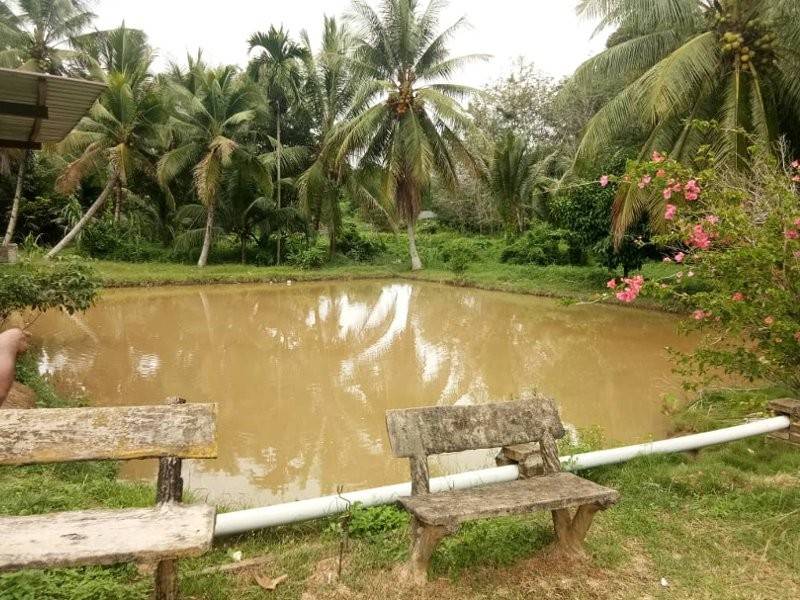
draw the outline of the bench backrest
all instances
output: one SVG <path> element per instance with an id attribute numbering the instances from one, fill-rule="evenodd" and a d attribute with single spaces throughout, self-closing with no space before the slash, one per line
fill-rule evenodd
<path id="1" fill-rule="evenodd" d="M 387 426 L 390 443 L 395 456 L 411 459 L 412 494 L 429 492 L 429 478 L 426 458 L 431 455 L 477 449 L 487 449 L 536 442 L 545 442 L 550 446 L 566 434 L 556 407 L 552 401 L 540 396 L 536 396 L 522 401 L 470 406 L 447 406 L 391 410 L 386 413 Z"/>
<path id="2" fill-rule="evenodd" d="M 23 465 L 92 460 L 124 460 L 167 457 L 188 458 L 213 458 L 217 457 L 216 422 L 216 404 L 181 404 L 176 405 L 108 408 L 41 409 L 31 410 L 0 410 L 0 465 Z"/>

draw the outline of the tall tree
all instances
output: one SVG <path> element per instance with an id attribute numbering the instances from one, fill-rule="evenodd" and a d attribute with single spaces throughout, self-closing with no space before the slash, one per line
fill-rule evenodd
<path id="1" fill-rule="evenodd" d="M 331 136 L 337 126 L 348 115 L 362 81 L 352 67 L 354 40 L 348 29 L 333 18 L 325 17 L 321 49 L 314 54 L 308 36 L 304 31 L 302 36 L 306 49 L 306 57 L 304 61 L 304 95 L 317 137 L 316 142 L 310 149 L 311 165 L 298 177 L 296 186 L 301 204 L 307 218 L 314 224 L 325 223 L 329 234 L 329 254 L 334 255 L 342 217 L 340 203 L 344 191 L 358 204 L 376 208 L 385 214 L 392 223 L 392 217 L 379 192 L 379 186 L 371 185 L 374 181 L 372 169 L 356 169 L 346 160 L 338 160 L 335 152 L 326 151 L 330 146 Z"/>
<path id="2" fill-rule="evenodd" d="M 276 122 L 276 147 L 277 157 L 276 163 L 277 201 L 278 209 L 282 209 L 282 154 L 281 121 L 283 116 L 292 105 L 298 102 L 302 80 L 301 62 L 306 56 L 305 49 L 291 40 L 288 32 L 282 28 L 276 29 L 273 25 L 267 33 L 259 32 L 252 35 L 249 41 L 249 52 L 260 51 L 258 55 L 251 60 L 249 70 L 254 80 L 262 85 L 267 100 L 274 111 Z M 277 246 L 277 264 L 280 265 L 282 240 L 279 234 Z"/>
<path id="3" fill-rule="evenodd" d="M 239 142 L 245 128 L 255 117 L 250 90 L 232 66 L 195 73 L 196 89 L 191 90 L 180 84 L 172 84 L 170 88 L 175 97 L 175 110 L 170 120 L 172 133 L 175 138 L 175 148 L 164 155 L 158 163 L 158 176 L 164 186 L 187 169 L 192 171 L 194 191 L 206 212 L 202 247 L 198 262 L 199 267 L 206 267 L 215 229 L 215 217 L 225 179 L 236 169 L 246 170 L 263 190 L 271 185 L 266 169 L 248 149 Z"/>
<path id="4" fill-rule="evenodd" d="M 97 31 L 74 39 L 74 45 L 81 53 L 78 60 L 93 78 L 102 80 L 106 73 L 115 73 L 124 77 L 133 88 L 137 87 L 150 77 L 149 62 L 141 61 L 142 49 L 148 44 L 144 31 L 128 28 L 124 23 L 118 28 L 106 31 Z M 113 210 L 115 223 L 120 220 L 125 199 L 128 193 L 126 182 L 119 180 L 113 191 L 114 197 Z M 155 93 L 160 93 L 156 88 Z"/>
<path id="5" fill-rule="evenodd" d="M 16 2 L 0 1 L 0 67 L 15 68 L 30 71 L 59 75 L 68 73 L 79 55 L 73 48 L 75 39 L 89 27 L 95 15 L 87 10 L 86 3 L 78 0 L 17 0 Z M 19 155 L 19 160 L 15 193 L 9 220 L 3 240 L 3 246 L 11 243 L 15 232 L 21 200 L 23 184 L 31 152 L 27 150 Z"/>
<path id="6" fill-rule="evenodd" d="M 541 157 L 525 138 L 519 137 L 509 130 L 503 139 L 497 142 L 495 148 L 489 171 L 489 187 L 497 204 L 498 211 L 509 233 L 519 234 L 525 231 L 530 217 L 541 211 L 541 205 L 537 205 L 536 200 L 541 198 L 554 181 L 547 177 L 547 170 L 553 161 L 553 156 Z"/>
<path id="7" fill-rule="evenodd" d="M 105 174 L 106 180 L 104 188 L 95 201 L 67 234 L 46 256 L 53 257 L 70 244 L 85 226 L 104 205 L 114 190 L 126 185 L 133 175 L 140 172 L 153 172 L 154 152 L 159 148 L 158 125 L 163 119 L 163 107 L 149 70 L 152 60 L 152 52 L 142 32 L 121 27 L 112 37 L 117 46 L 113 54 L 126 57 L 106 77 L 107 89 L 88 114 L 62 144 L 62 151 L 68 155 L 76 153 L 77 157 L 67 165 L 58 182 L 59 192 L 72 193 L 86 176 L 95 173 Z"/>
<path id="8" fill-rule="evenodd" d="M 599 28 L 616 27 L 618 31 L 609 48 L 580 66 L 570 85 L 586 85 L 596 78 L 617 78 L 626 85 L 596 113 L 587 125 L 575 162 L 590 161 L 602 153 L 605 143 L 633 125 L 640 127 L 646 140 L 640 152 L 647 157 L 653 150 L 666 151 L 680 161 L 692 157 L 701 145 L 710 144 L 721 164 L 742 168 L 748 146 L 755 142 L 770 148 L 778 137 L 786 134 L 795 148 L 800 148 L 800 23 L 800 4 L 793 0 L 580 0 L 578 14 L 600 20 Z M 621 186 L 614 208 L 614 233 L 619 241 L 626 230 L 645 215 L 657 226 L 661 224 L 664 203 L 660 195 L 641 192 L 637 186 Z M 694 127 L 695 120 L 716 120 L 721 127 L 703 129 Z"/>
<path id="9" fill-rule="evenodd" d="M 384 170 L 383 187 L 386 197 L 394 197 L 398 213 L 406 220 L 412 268 L 419 271 L 422 265 L 416 246 L 415 223 L 421 209 L 422 192 L 430 185 L 433 173 L 449 188 L 457 188 L 457 163 L 464 163 L 475 169 L 480 169 L 479 162 L 463 140 L 473 124 L 458 102 L 473 93 L 470 88 L 447 82 L 458 68 L 482 57 L 478 55 L 452 57 L 447 47 L 449 40 L 466 24 L 463 18 L 442 31 L 437 30 L 440 13 L 446 3 L 442 0 L 431 0 L 425 9 L 417 0 L 383 0 L 377 12 L 363 0 L 354 0 L 351 17 L 357 28 L 356 63 L 368 81 L 356 97 L 352 116 L 338 127 L 331 140 L 340 161 L 356 159 L 363 164 L 380 164 Z"/>

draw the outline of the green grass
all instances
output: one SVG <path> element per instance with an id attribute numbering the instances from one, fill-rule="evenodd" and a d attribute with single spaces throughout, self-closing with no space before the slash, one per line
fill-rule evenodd
<path id="1" fill-rule="evenodd" d="M 147 287 L 167 285 L 258 283 L 294 281 L 316 281 L 370 279 L 404 279 L 442 283 L 459 286 L 567 299 L 596 301 L 600 295 L 607 292 L 606 283 L 610 276 L 606 268 L 590 266 L 559 266 L 511 265 L 487 260 L 471 264 L 467 272 L 458 274 L 435 262 L 421 272 L 411 272 L 405 263 L 363 264 L 344 262 L 319 269 L 303 270 L 291 267 L 262 267 L 230 264 L 209 266 L 201 269 L 195 266 L 171 263 L 122 263 L 106 261 L 93 262 L 105 287 Z M 651 262 L 642 270 L 649 279 L 668 275 L 669 266 Z M 668 308 L 652 300 L 643 298 L 635 305 L 640 308 Z M 610 296 L 605 301 L 614 304 L 620 304 Z"/>
<path id="2" fill-rule="evenodd" d="M 757 438 L 701 451 L 698 456 L 678 455 L 651 457 L 582 474 L 621 491 L 622 501 L 598 517 L 587 542 L 593 558 L 588 564 L 567 565 L 546 558 L 545 548 L 552 540 L 552 529 L 546 514 L 469 523 L 442 544 L 433 557 L 430 588 L 424 596 L 403 586 L 398 570 L 407 555 L 408 517 L 395 507 L 354 508 L 349 518 L 329 519 L 254 533 L 222 541 L 204 557 L 180 561 L 182 598 L 202 600 L 315 598 L 406 599 L 435 596 L 438 600 L 547 597 L 554 598 L 798 598 L 800 590 L 800 452 L 782 443 Z M 113 462 L 21 468 L 0 468 L 0 514 L 18 515 L 84 508 L 145 506 L 153 504 L 153 487 L 120 482 Z M 12 600 L 147 599 L 151 591 L 150 576 L 140 574 L 133 565 L 113 567 L 20 572 L 0 576 L 0 598 Z M 685 427 L 706 428 L 730 424 L 731 419 L 762 411 L 767 400 L 781 390 L 709 393 L 680 417 Z M 241 551 L 244 558 L 268 557 L 258 572 L 269 579 L 287 574 L 289 579 L 273 593 L 261 589 L 250 574 L 201 574 L 202 569 L 230 563 L 232 551 Z M 29 358 L 20 365 L 19 377 L 38 391 L 41 405 L 64 406 L 70 403 L 58 397 L 39 376 Z M 349 532 L 340 583 L 337 578 L 339 550 L 345 527 Z M 598 435 L 593 431 L 585 439 L 597 443 Z M 670 587 L 660 587 L 662 576 Z"/>

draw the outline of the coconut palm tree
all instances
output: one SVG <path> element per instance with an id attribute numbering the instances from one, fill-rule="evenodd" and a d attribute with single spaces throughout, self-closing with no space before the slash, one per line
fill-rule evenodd
<path id="1" fill-rule="evenodd" d="M 74 40 L 74 45 L 80 52 L 79 62 L 94 79 L 102 80 L 106 73 L 115 73 L 124 77 L 134 89 L 152 76 L 149 71 L 149 62 L 140 60 L 142 50 L 147 44 L 146 34 L 140 30 L 128 28 L 124 23 L 118 28 L 106 31 L 96 31 L 79 37 Z M 122 181 L 118 181 L 114 189 L 114 222 L 117 223 L 121 217 L 123 205 L 128 194 L 127 189 Z"/>
<path id="2" fill-rule="evenodd" d="M 75 39 L 84 33 L 96 16 L 87 9 L 87 3 L 79 0 L 17 0 L 13 2 L 5 0 L 0 2 L 0 67 L 13 68 L 56 75 L 70 74 L 79 55 L 73 47 Z M 12 9 L 12 5 L 17 5 L 18 13 Z"/>
<path id="3" fill-rule="evenodd" d="M 87 10 L 84 2 L 76 0 L 18 0 L 16 4 L 18 12 L 13 11 L 11 2 L 0 0 L 0 67 L 12 68 L 59 75 L 68 73 L 78 54 L 73 48 L 74 40 L 88 28 L 95 16 Z M 2 245 L 8 245 L 13 239 L 20 207 L 23 183 L 31 152 L 27 150 L 18 154 L 18 167 L 16 188 L 9 220 Z"/>
<path id="4" fill-rule="evenodd" d="M 710 144 L 721 164 L 743 169 L 747 147 L 755 142 L 770 148 L 779 136 L 787 135 L 794 147 L 800 147 L 800 18 L 800 5 L 794 0 L 580 0 L 578 14 L 600 20 L 599 28 L 616 27 L 618 31 L 609 48 L 580 66 L 570 85 L 584 85 L 597 78 L 615 78 L 624 82 L 622 89 L 594 115 L 587 125 L 576 158 L 577 164 L 601 155 L 605 143 L 635 124 L 646 139 L 640 155 L 645 157 L 655 150 L 668 153 L 681 161 L 694 156 L 701 145 Z M 622 186 L 614 208 L 614 227 L 617 240 L 643 216 L 648 216 L 657 227 L 663 214 L 663 198 L 640 192 L 637 186 Z M 693 125 L 698 120 L 719 122 L 719 127 L 699 128 Z"/>
<path id="5" fill-rule="evenodd" d="M 313 129 L 316 133 L 317 142 L 310 150 L 311 165 L 297 178 L 296 186 L 302 207 L 308 220 L 316 224 L 324 222 L 329 232 L 329 254 L 334 255 L 341 221 L 341 199 L 344 191 L 357 204 L 373 206 L 384 212 L 391 224 L 393 219 L 379 192 L 379 186 L 371 185 L 374 179 L 368 169 L 356 169 L 347 161 L 337 160 L 336 153 L 324 150 L 330 147 L 331 135 L 336 127 L 348 114 L 363 81 L 354 70 L 352 65 L 354 40 L 347 27 L 343 26 L 334 18 L 325 17 L 324 22 L 322 44 L 320 50 L 314 54 L 307 32 L 301 34 L 306 50 L 303 95 L 312 118 Z"/>
<path id="6" fill-rule="evenodd" d="M 77 154 L 77 158 L 68 164 L 56 183 L 59 191 L 66 194 L 72 193 L 86 176 L 96 173 L 105 174 L 106 182 L 101 194 L 66 235 L 46 256 L 53 257 L 71 243 L 84 227 L 104 205 L 114 190 L 124 186 L 138 172 L 152 172 L 156 150 L 159 146 L 158 124 L 163 121 L 163 106 L 149 71 L 153 53 L 141 32 L 120 27 L 116 36 L 117 54 L 124 54 L 126 59 L 120 62 L 121 70 L 111 70 L 106 77 L 107 89 L 88 114 L 62 143 L 60 150 L 67 155 Z"/>
<path id="7" fill-rule="evenodd" d="M 188 170 L 192 170 L 194 191 L 206 212 L 202 247 L 198 263 L 199 268 L 206 266 L 215 229 L 215 217 L 225 179 L 235 169 L 246 169 L 252 178 L 264 189 L 271 185 L 266 168 L 239 140 L 246 127 L 255 118 L 251 91 L 233 67 L 206 70 L 196 78 L 197 88 L 194 92 L 179 84 L 172 84 L 169 89 L 175 98 L 175 109 L 170 122 L 176 146 L 162 157 L 158 164 L 158 178 L 165 187 L 178 175 Z"/>
<path id="8" fill-rule="evenodd" d="M 412 268 L 417 271 L 423 267 L 416 248 L 415 223 L 420 211 L 423 191 L 430 186 L 432 174 L 436 174 L 445 186 L 453 188 L 457 187 L 457 165 L 462 162 L 479 171 L 479 162 L 463 140 L 473 125 L 459 103 L 473 91 L 469 88 L 448 82 L 456 69 L 483 56 L 451 57 L 446 44 L 465 24 L 464 18 L 440 32 L 438 26 L 440 12 L 446 3 L 442 0 L 431 0 L 425 9 L 417 0 L 383 0 L 377 12 L 362 0 L 354 0 L 351 18 L 357 27 L 355 63 L 368 81 L 354 99 L 352 114 L 331 136 L 331 146 L 335 148 L 337 161 L 357 160 L 363 164 L 380 164 L 384 170 L 383 187 L 386 196 L 394 198 L 398 213 L 406 220 Z"/>
<path id="9" fill-rule="evenodd" d="M 276 164 L 277 200 L 278 210 L 282 208 L 282 161 L 281 120 L 290 107 L 299 101 L 302 81 L 301 62 L 306 56 L 306 50 L 291 40 L 288 32 L 282 28 L 276 29 L 273 25 L 267 33 L 259 32 L 252 35 L 249 41 L 249 52 L 261 51 L 250 63 L 249 71 L 254 80 L 262 85 L 267 100 L 274 111 L 276 126 L 276 147 L 277 157 Z M 277 250 L 277 265 L 281 263 L 281 238 L 279 235 Z"/>
<path id="10" fill-rule="evenodd" d="M 268 178 L 266 189 L 248 170 L 247 165 L 234 164 L 225 177 L 220 190 L 214 221 L 215 236 L 225 233 L 233 234 L 239 239 L 241 263 L 245 264 L 248 243 L 270 235 L 276 223 L 281 222 L 281 216 L 277 213 L 271 182 Z M 176 220 L 184 225 L 184 232 L 177 239 L 176 248 L 194 248 L 202 246 L 205 236 L 205 226 L 207 215 L 207 207 L 201 203 L 189 203 L 180 207 L 176 214 Z"/>
<path id="11" fill-rule="evenodd" d="M 546 175 L 554 159 L 554 155 L 543 157 L 532 148 L 527 140 L 509 131 L 496 145 L 489 170 L 488 184 L 496 202 L 498 211 L 509 232 L 519 234 L 525 231 L 530 215 L 535 214 L 541 210 L 536 201 L 556 182 Z"/>

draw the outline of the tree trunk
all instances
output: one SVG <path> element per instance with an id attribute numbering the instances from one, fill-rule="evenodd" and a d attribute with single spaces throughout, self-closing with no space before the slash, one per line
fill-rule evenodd
<path id="1" fill-rule="evenodd" d="M 277 150 L 277 206 L 280 213 L 282 206 L 282 184 L 281 180 L 282 170 L 282 156 L 281 127 L 280 103 L 278 103 L 277 118 L 277 141 L 278 145 Z M 277 254 L 276 265 L 281 266 L 282 237 L 282 233 L 279 228 L 277 240 Z"/>
<path id="2" fill-rule="evenodd" d="M 417 250 L 415 234 L 415 223 L 410 219 L 407 226 L 408 235 L 409 251 L 411 257 L 412 269 L 414 271 L 418 271 L 424 269 Z"/>
<path id="3" fill-rule="evenodd" d="M 26 167 L 30 154 L 30 150 L 26 150 L 22 158 L 20 163 L 17 177 L 16 188 L 9 221 L 3 242 L 3 245 L 8 245 L 12 242 L 15 231 L 18 216 L 22 193 L 23 184 L 26 171 Z"/>
<path id="4" fill-rule="evenodd" d="M 55 247 L 50 250 L 46 257 L 51 258 L 55 256 L 68 246 L 105 203 L 113 190 L 120 175 L 116 174 L 110 178 L 101 194 L 72 229 Z"/>
<path id="5" fill-rule="evenodd" d="M 246 264 L 246 242 L 247 238 L 244 232 L 240 237 L 241 264 Z"/>
<path id="6" fill-rule="evenodd" d="M 118 181 L 115 187 L 115 196 L 114 215 L 113 220 L 116 225 L 119 222 L 121 214 L 123 198 L 123 191 L 121 181 Z"/>
<path id="7" fill-rule="evenodd" d="M 197 265 L 199 267 L 206 267 L 210 250 L 213 232 L 214 221 L 215 203 L 213 202 L 209 204 L 205 229 L 204 240 L 200 256 Z"/>
<path id="8" fill-rule="evenodd" d="M 337 232 L 335 228 L 331 226 L 328 231 L 329 235 L 329 258 L 332 258 L 335 254 L 337 250 Z"/>

